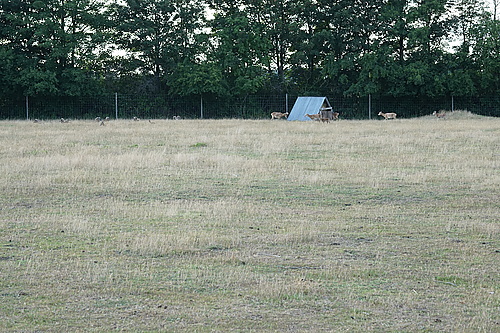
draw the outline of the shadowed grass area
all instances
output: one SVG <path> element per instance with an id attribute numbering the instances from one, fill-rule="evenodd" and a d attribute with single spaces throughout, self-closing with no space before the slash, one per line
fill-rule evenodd
<path id="1" fill-rule="evenodd" d="M 449 113 L 445 120 L 429 116 L 417 119 L 385 121 L 341 121 L 328 124 L 262 120 L 195 120 L 142 122 L 110 121 L 104 126 L 88 121 L 30 123 L 18 121 L 0 122 L 0 327 L 1 331 L 173 331 L 178 332 L 255 331 L 337 332 L 341 331 L 418 332 L 490 332 L 500 329 L 499 225 L 500 172 L 500 121 L 463 112 Z"/>

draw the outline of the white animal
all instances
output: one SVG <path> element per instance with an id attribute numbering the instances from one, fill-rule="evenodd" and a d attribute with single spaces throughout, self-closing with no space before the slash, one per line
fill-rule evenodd
<path id="1" fill-rule="evenodd" d="M 379 112 L 378 115 L 380 116 L 382 116 L 386 119 L 384 120 L 392 119 L 396 119 L 397 115 L 396 113 L 387 113 Z"/>
<path id="2" fill-rule="evenodd" d="M 271 119 L 281 119 L 283 117 L 287 118 L 289 114 L 288 112 L 284 113 L 278 112 L 272 112 L 271 115 Z"/>
<path id="3" fill-rule="evenodd" d="M 181 117 L 179 116 L 174 115 L 173 118 L 173 120 L 181 120 Z"/>
<path id="4" fill-rule="evenodd" d="M 60 120 L 61 123 L 69 123 L 70 121 L 66 119 L 62 118 Z"/>
<path id="5" fill-rule="evenodd" d="M 140 118 L 134 116 L 133 119 L 135 121 L 140 121 Z"/>

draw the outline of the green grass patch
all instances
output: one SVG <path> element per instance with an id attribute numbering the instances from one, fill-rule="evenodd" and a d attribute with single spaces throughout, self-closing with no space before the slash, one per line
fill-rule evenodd
<path id="1" fill-rule="evenodd" d="M 197 143 L 196 143 L 190 146 L 190 147 L 195 148 L 200 148 L 209 146 L 205 143 L 199 142 Z"/>

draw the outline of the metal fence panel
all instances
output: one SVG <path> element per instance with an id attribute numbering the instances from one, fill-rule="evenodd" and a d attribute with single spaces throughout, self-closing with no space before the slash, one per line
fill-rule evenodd
<path id="1" fill-rule="evenodd" d="M 135 117 L 146 119 L 172 119 L 175 115 L 185 119 L 217 119 L 228 118 L 251 119 L 263 119 L 270 118 L 270 112 L 290 112 L 298 96 L 269 94 L 251 95 L 236 97 L 204 96 L 199 95 L 184 97 L 165 95 L 133 95 L 109 94 L 101 96 L 62 97 L 22 96 L 8 100 L 0 100 L 0 119 L 56 119 L 60 118 L 77 119 L 92 119 L 96 117 L 104 117 L 128 119 Z M 429 115 L 434 111 L 445 110 L 465 110 L 482 115 L 500 117 L 500 97 L 443 97 L 435 98 L 409 97 L 383 97 L 379 96 L 361 97 L 326 96 L 330 102 L 334 111 L 339 112 L 342 119 L 368 119 L 371 113 L 371 118 L 377 119 L 378 112 L 394 112 L 398 114 L 398 118 L 408 118 Z"/>

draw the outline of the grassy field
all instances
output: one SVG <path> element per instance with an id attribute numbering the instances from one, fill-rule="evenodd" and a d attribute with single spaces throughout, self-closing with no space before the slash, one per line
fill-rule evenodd
<path id="1" fill-rule="evenodd" d="M 0 332 L 342 332 L 498 332 L 500 328 L 500 120 L 457 111 L 442 121 L 432 117 L 387 121 L 340 121 L 328 124 L 263 120 L 202 120 L 110 121 L 103 127 L 92 121 L 54 122 L 0 121 Z"/>

